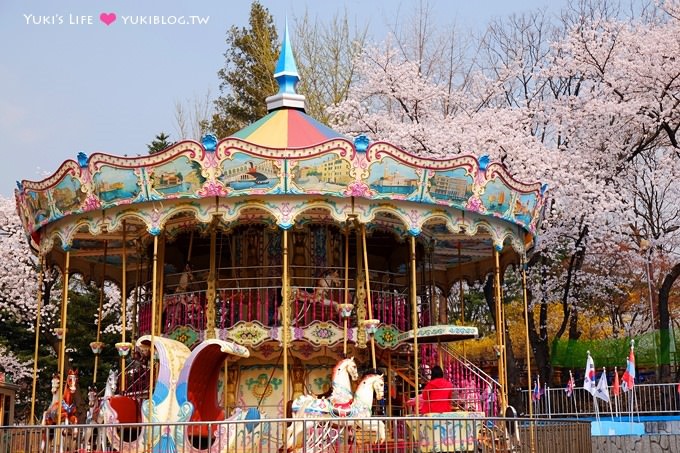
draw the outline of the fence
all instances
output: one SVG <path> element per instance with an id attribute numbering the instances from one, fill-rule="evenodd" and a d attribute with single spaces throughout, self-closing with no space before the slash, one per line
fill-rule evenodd
<path id="1" fill-rule="evenodd" d="M 538 401 L 531 401 L 531 395 L 527 390 L 523 391 L 524 409 L 528 411 L 528 401 L 533 404 L 534 414 L 538 416 L 556 417 L 585 415 L 590 416 L 596 415 L 596 404 L 599 415 L 613 416 L 629 414 L 632 409 L 635 414 L 646 415 L 653 415 L 658 414 L 669 415 L 680 414 L 680 396 L 677 383 L 669 383 L 667 384 L 643 384 L 635 385 L 632 391 L 622 392 L 617 396 L 612 395 L 612 387 L 609 386 L 610 404 L 600 399 L 596 399 L 583 388 L 576 388 L 570 398 L 563 388 L 546 388 Z"/>
<path id="2" fill-rule="evenodd" d="M 77 425 L 57 427 L 0 427 L 0 452 L 116 451 L 132 453 L 152 451 L 159 453 L 238 452 L 278 453 L 282 451 L 302 451 L 312 453 L 329 452 L 446 452 L 450 451 L 503 452 L 592 453 L 590 423 L 573 420 L 538 420 L 486 418 L 457 418 L 454 413 L 415 418 L 371 418 L 365 419 L 343 418 L 308 419 L 255 419 L 245 412 L 237 415 L 238 420 L 202 423 L 107 425 Z"/>

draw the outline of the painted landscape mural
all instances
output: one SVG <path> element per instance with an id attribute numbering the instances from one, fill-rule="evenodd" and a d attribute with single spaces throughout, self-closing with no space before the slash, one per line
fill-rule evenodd
<path id="1" fill-rule="evenodd" d="M 463 206 L 473 193 L 473 179 L 471 175 L 468 175 L 465 169 L 459 167 L 459 169 L 444 171 L 437 171 L 433 176 L 429 178 L 429 193 L 436 201 L 454 205 Z"/>
<path id="2" fill-rule="evenodd" d="M 63 213 L 69 212 L 78 208 L 86 198 L 86 194 L 81 189 L 81 185 L 80 181 L 72 176 L 67 176 L 55 186 L 52 191 L 52 195 L 56 208 Z"/>
<path id="3" fill-rule="evenodd" d="M 272 160 L 259 158 L 242 153 L 237 153 L 232 160 L 225 160 L 222 164 L 223 175 L 219 178 L 225 185 L 236 191 L 251 189 L 269 189 L 274 187 L 279 181 L 280 167 Z"/>
<path id="4" fill-rule="evenodd" d="M 354 179 L 350 177 L 350 162 L 334 154 L 310 159 L 301 160 L 294 164 L 292 171 L 292 182 L 301 189 L 308 193 L 321 193 L 328 192 L 337 193 L 342 192 L 347 185 Z"/>
<path id="5" fill-rule="evenodd" d="M 415 194 L 418 188 L 419 178 L 418 174 L 415 169 L 411 168 L 399 163 L 394 159 L 388 157 L 370 166 L 370 173 L 368 179 L 368 183 L 371 189 L 379 193 L 378 198 L 388 198 L 392 197 L 400 199 L 405 199 Z"/>
<path id="6" fill-rule="evenodd" d="M 488 211 L 496 213 L 502 216 L 507 214 L 512 200 L 512 192 L 500 179 L 496 179 L 487 183 L 487 184 L 481 198 L 484 205 Z"/>
<path id="7" fill-rule="evenodd" d="M 537 198 L 535 194 L 531 193 L 532 194 L 519 194 L 515 202 L 514 211 L 515 218 L 519 221 L 525 225 L 530 225 L 532 218 L 533 213 L 536 207 L 537 202 Z"/>
<path id="8" fill-rule="evenodd" d="M 108 166 L 103 166 L 93 177 L 95 192 L 99 197 L 102 202 L 109 204 L 115 203 L 116 201 L 129 200 L 135 199 L 140 193 L 138 178 L 133 169 L 124 169 Z"/>
<path id="9" fill-rule="evenodd" d="M 149 174 L 153 190 L 167 196 L 194 194 L 204 183 L 205 179 L 201 174 L 201 164 L 191 160 L 185 156 L 180 157 L 168 163 L 161 165 L 149 170 Z"/>

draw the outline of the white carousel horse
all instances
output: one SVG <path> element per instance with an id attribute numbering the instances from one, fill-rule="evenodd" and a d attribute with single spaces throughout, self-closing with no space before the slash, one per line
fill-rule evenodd
<path id="1" fill-rule="evenodd" d="M 104 394 L 101 400 L 99 399 L 96 387 L 89 387 L 88 396 L 88 409 L 86 423 L 96 425 L 105 423 L 104 411 L 102 410 L 105 404 L 107 404 L 110 397 L 114 395 L 117 389 L 117 375 L 116 371 L 112 369 L 109 373 L 107 379 Z M 103 430 L 98 429 L 96 439 L 93 438 L 95 427 L 86 428 L 84 435 L 84 439 L 85 445 L 89 448 L 94 446 L 93 450 L 106 451 L 106 436 Z M 90 444 L 95 439 L 95 445 Z"/>
<path id="2" fill-rule="evenodd" d="M 369 433 L 369 438 L 371 443 L 383 444 L 386 438 L 386 432 L 384 422 L 379 420 L 371 420 L 373 400 L 374 395 L 377 400 L 384 400 L 384 380 L 383 375 L 373 374 L 366 376 L 360 383 L 356 390 L 352 412 L 352 417 L 356 419 L 354 425 L 356 435 L 360 432 Z"/>
<path id="3" fill-rule="evenodd" d="M 332 306 L 337 309 L 340 301 L 334 301 L 329 298 L 331 290 L 341 285 L 339 271 L 336 269 L 331 269 L 323 272 L 318 280 L 315 287 L 309 289 L 297 287 L 291 287 L 291 295 L 290 302 L 297 300 L 301 302 L 305 305 L 296 316 L 291 317 L 291 322 L 300 321 L 313 304 L 321 304 L 328 307 Z M 279 321 L 282 321 L 282 311 L 280 308 L 279 313 Z"/>
<path id="4" fill-rule="evenodd" d="M 355 360 L 352 356 L 351 358 L 344 359 L 337 363 L 332 372 L 332 392 L 329 398 L 319 398 L 314 395 L 302 395 L 295 399 L 292 404 L 292 409 L 294 412 L 315 402 L 319 403 L 323 401 L 327 401 L 339 412 L 349 412 L 354 398 L 352 391 L 350 379 L 355 382 L 358 378 L 358 371 Z"/>
<path id="5" fill-rule="evenodd" d="M 370 419 L 372 413 L 371 408 L 375 396 L 379 400 L 384 398 L 384 379 L 382 375 L 376 374 L 369 374 L 362 379 L 358 386 L 348 410 L 338 410 L 329 399 L 306 398 L 302 400 L 298 398 L 293 404 L 293 418 L 326 418 L 330 420 L 320 430 L 318 424 L 292 423 L 287 430 L 287 446 L 289 450 L 301 448 L 305 451 L 323 451 L 335 438 L 324 438 L 324 433 L 330 432 L 330 425 L 350 424 L 362 432 L 375 433 L 373 443 L 382 443 L 385 439 L 385 427 L 382 421 L 363 420 Z M 306 430 L 312 430 L 305 445 L 298 447 L 300 435 Z M 296 402 L 302 403 L 296 407 Z"/>
<path id="6" fill-rule="evenodd" d="M 85 423 L 88 425 L 96 424 L 98 415 L 100 410 L 100 403 L 96 386 L 89 386 L 87 395 L 88 401 L 88 409 L 86 415 L 86 419 Z M 83 432 L 83 441 L 88 451 L 94 450 L 94 447 L 91 443 L 95 427 L 86 427 Z"/>
<path id="7" fill-rule="evenodd" d="M 59 406 L 60 401 L 59 392 L 59 375 L 54 373 L 51 382 L 51 387 L 52 399 L 47 409 L 43 413 L 41 421 L 41 425 L 47 425 L 48 417 L 52 417 L 53 415 L 48 415 L 51 410 L 55 410 L 54 411 L 54 416 L 56 416 L 56 410 Z"/>
<path id="8" fill-rule="evenodd" d="M 59 384 L 59 375 L 54 373 L 51 382 L 51 387 L 52 399 L 49 406 L 43 413 L 41 420 L 41 425 L 45 426 L 54 424 L 57 422 L 51 423 L 47 421 L 56 420 L 56 411 L 60 407 Z M 47 439 L 50 433 L 46 432 L 42 434 L 41 445 L 40 447 L 41 451 L 46 451 L 47 443 Z"/>

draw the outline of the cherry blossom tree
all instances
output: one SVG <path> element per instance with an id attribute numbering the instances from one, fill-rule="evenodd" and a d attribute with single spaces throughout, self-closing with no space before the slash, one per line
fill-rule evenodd
<path id="1" fill-rule="evenodd" d="M 0 371 L 9 372 L 20 386 L 19 402 L 27 402 L 31 389 L 32 371 L 38 297 L 39 265 L 37 257 L 32 253 L 17 214 L 14 201 L 0 196 L 0 248 L 3 258 L 0 262 L 0 321 L 3 327 L 0 331 Z M 97 326 L 97 308 L 99 301 L 99 288 L 89 282 L 84 282 L 81 276 L 76 274 L 70 279 L 69 292 L 69 334 L 67 338 L 66 362 L 80 368 L 83 381 L 90 376 L 93 358 L 88 343 L 96 339 L 95 334 Z M 60 341 L 55 334 L 55 329 L 59 327 L 61 302 L 61 277 L 57 269 L 46 265 L 44 269 L 39 344 L 39 386 L 38 393 L 39 403 L 49 396 L 49 377 L 57 368 L 57 353 L 60 348 Z M 117 286 L 106 283 L 102 324 L 104 340 L 111 344 L 117 340 L 117 334 L 112 336 L 109 331 L 120 332 L 120 292 Z M 106 352 L 111 356 L 109 362 L 115 364 L 115 351 L 111 346 Z"/>
<path id="2" fill-rule="evenodd" d="M 422 69 L 437 65 L 411 57 L 391 38 L 379 45 L 367 46 L 357 66 L 357 75 L 347 100 L 330 109 L 336 126 L 348 134 L 364 133 L 376 140 L 388 140 L 413 153 L 428 157 L 447 157 L 462 153 L 486 154 L 503 162 L 519 180 L 540 180 L 549 184 L 551 196 L 537 247 L 530 263 L 530 296 L 540 306 L 538 324 L 530 317 L 531 335 L 542 376 L 551 376 L 547 330 L 547 302 L 561 301 L 564 315 L 555 337 L 579 338 L 578 314 L 611 294 L 619 294 L 641 276 L 620 274 L 606 270 L 603 257 L 631 239 L 630 225 L 636 222 L 633 193 L 624 170 L 632 167 L 637 156 L 666 146 L 676 152 L 678 74 L 676 59 L 678 40 L 667 46 L 668 36 L 680 36 L 675 19 L 660 8 L 624 22 L 605 3 L 598 9 L 583 1 L 580 10 L 562 23 L 552 24 L 540 12 L 492 22 L 464 76 L 450 78 L 461 82 L 452 89 Z M 644 262 L 631 245 L 624 254 L 639 270 Z"/>
<path id="3" fill-rule="evenodd" d="M 630 239 L 639 249 L 643 239 L 647 245 L 642 254 L 655 253 L 660 261 L 673 261 L 678 264 L 667 266 L 665 274 L 651 280 L 661 281 L 657 293 L 659 327 L 661 334 L 661 362 L 667 362 L 670 348 L 668 296 L 673 285 L 680 275 L 680 262 L 674 254 L 678 252 L 676 232 L 679 227 L 675 199 L 680 150 L 677 134 L 680 122 L 680 61 L 677 57 L 680 51 L 680 30 L 679 1 L 661 2 L 658 8 L 632 19 L 604 18 L 578 22 L 555 47 L 559 55 L 551 69 L 552 75 L 576 77 L 582 80 L 578 96 L 570 96 L 555 110 L 563 131 L 571 131 L 568 146 L 582 148 L 589 147 L 608 159 L 602 159 L 602 165 L 613 166 L 615 177 L 627 177 L 626 196 L 633 208 L 628 212 L 634 217 L 622 222 L 631 226 Z M 641 268 L 645 267 L 647 258 L 639 259 Z M 665 363 L 661 374 L 669 373 Z"/>

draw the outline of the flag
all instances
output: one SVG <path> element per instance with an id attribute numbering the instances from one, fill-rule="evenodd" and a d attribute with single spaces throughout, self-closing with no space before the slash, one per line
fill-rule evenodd
<path id="1" fill-rule="evenodd" d="M 574 391 L 575 385 L 574 379 L 572 374 L 570 370 L 570 379 L 569 379 L 566 387 L 565 390 L 567 397 L 571 397 L 572 396 Z"/>
<path id="2" fill-rule="evenodd" d="M 540 385 L 540 381 L 537 377 L 534 388 L 532 392 L 532 400 L 535 401 L 539 401 L 542 393 Z"/>
<path id="3" fill-rule="evenodd" d="M 584 383 L 583 388 L 587 391 L 594 395 L 596 390 L 595 373 L 595 369 L 594 362 L 588 350 L 588 354 L 584 378 Z"/>
<path id="4" fill-rule="evenodd" d="M 603 368 L 603 371 L 597 384 L 595 391 L 594 396 L 608 402 L 610 401 L 606 372 Z"/>
<path id="5" fill-rule="evenodd" d="M 633 346 L 631 346 L 629 357 L 627 363 L 626 369 L 621 378 L 622 382 L 621 386 L 623 391 L 626 392 L 633 389 L 636 374 L 635 369 L 635 359 Z"/>
<path id="6" fill-rule="evenodd" d="M 620 383 L 617 369 L 615 367 L 614 380 L 612 388 L 612 392 L 613 396 L 619 396 L 620 392 Z"/>

